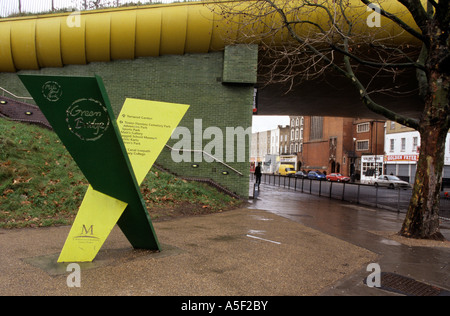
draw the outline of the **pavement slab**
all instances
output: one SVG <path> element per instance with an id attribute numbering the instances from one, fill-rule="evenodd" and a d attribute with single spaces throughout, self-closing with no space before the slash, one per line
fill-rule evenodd
<path id="1" fill-rule="evenodd" d="M 57 264 L 56 260 L 70 227 L 0 230 L 0 295 L 164 295 L 188 296 L 195 295 L 209 296 L 300 295 L 317 295 L 337 282 L 378 258 L 377 254 L 277 215 L 264 211 L 244 208 L 206 216 L 186 217 L 173 220 L 154 223 L 158 237 L 163 245 L 163 251 L 159 253 L 132 249 L 121 231 L 116 226 L 93 263 L 81 264 L 81 286 L 77 288 L 68 288 L 67 279 L 70 273 L 65 270 L 66 264 Z"/>

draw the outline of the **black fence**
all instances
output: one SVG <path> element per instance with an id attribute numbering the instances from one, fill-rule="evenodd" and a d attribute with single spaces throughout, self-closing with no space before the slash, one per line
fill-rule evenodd
<path id="1" fill-rule="evenodd" d="M 406 213 L 412 194 L 412 189 L 390 189 L 386 187 L 376 187 L 372 185 L 357 183 L 343 183 L 317 180 L 313 180 L 306 178 L 299 178 L 269 174 L 263 174 L 261 180 L 262 184 L 270 185 L 284 188 L 296 191 L 300 193 L 304 193 L 360 204 L 393 211 Z M 445 189 L 441 194 L 440 209 L 440 216 L 444 219 L 450 219 L 450 197 L 446 197 Z M 253 188 L 255 198 L 259 193 L 258 188 L 253 186 L 255 179 L 254 174 L 251 174 L 251 188 Z"/>

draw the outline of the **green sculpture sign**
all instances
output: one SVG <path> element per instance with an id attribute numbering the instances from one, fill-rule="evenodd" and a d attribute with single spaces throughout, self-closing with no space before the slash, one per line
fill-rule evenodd
<path id="1" fill-rule="evenodd" d="M 136 136 L 148 141 L 137 142 L 140 155 L 134 157 L 128 153 L 117 124 L 104 86 L 100 77 L 77 77 L 26 75 L 18 75 L 87 179 L 90 185 L 62 252 L 58 262 L 92 261 L 109 234 L 116 222 L 134 248 L 160 250 L 159 243 L 140 191 L 139 186 L 188 108 L 186 105 L 156 102 L 143 100 L 127 99 L 120 115 L 127 118 L 127 127 L 134 124 L 144 129 Z M 146 117 L 146 126 L 139 122 Z M 124 135 L 128 132 L 124 129 Z"/>

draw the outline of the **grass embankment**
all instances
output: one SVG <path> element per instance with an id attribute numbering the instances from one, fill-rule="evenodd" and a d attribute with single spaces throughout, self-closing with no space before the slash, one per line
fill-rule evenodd
<path id="1" fill-rule="evenodd" d="M 0 119 L 0 228 L 35 227 L 61 225 L 70 225 L 74 219 L 83 199 L 88 186 L 87 181 L 55 133 L 39 127 Z M 218 212 L 236 207 L 240 202 L 204 184 L 184 181 L 169 174 L 152 170 L 148 175 L 141 186 L 141 191 L 152 219 L 163 219 L 186 215 L 204 214 Z"/>

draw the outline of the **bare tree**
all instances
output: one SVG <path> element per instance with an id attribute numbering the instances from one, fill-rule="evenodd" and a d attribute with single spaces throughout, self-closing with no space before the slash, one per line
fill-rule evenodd
<path id="1" fill-rule="evenodd" d="M 236 31 L 226 34 L 237 34 L 239 42 L 245 41 L 259 44 L 263 63 L 261 67 L 266 83 L 285 82 L 291 89 L 296 82 L 318 78 L 328 71 L 333 71 L 347 79 L 359 93 L 362 103 L 372 111 L 388 119 L 418 130 L 421 137 L 421 148 L 412 197 L 400 234 L 406 237 L 444 239 L 439 230 L 439 193 L 442 181 L 445 141 L 450 125 L 449 105 L 450 69 L 449 35 L 450 31 L 450 5 L 448 0 L 428 0 L 428 6 L 424 7 L 420 0 L 380 0 L 375 3 L 369 0 L 256 0 L 248 1 L 215 2 L 214 10 L 221 15 L 229 26 Z M 374 101 L 375 93 L 405 93 L 402 89 L 402 74 L 417 76 L 417 90 L 408 92 L 422 96 L 424 110 L 419 119 L 401 115 Z M 375 84 L 381 77 L 389 86 Z"/>

